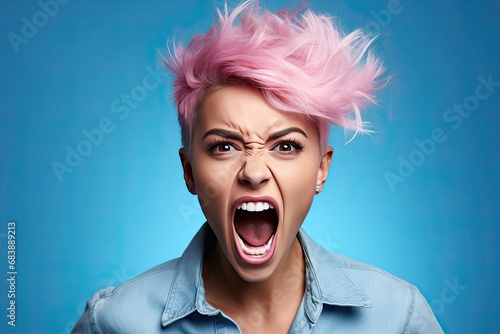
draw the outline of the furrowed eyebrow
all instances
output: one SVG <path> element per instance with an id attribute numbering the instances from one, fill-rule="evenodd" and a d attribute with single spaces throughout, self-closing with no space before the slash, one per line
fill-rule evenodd
<path id="1" fill-rule="evenodd" d="M 296 132 L 301 134 L 308 138 L 308 137 L 305 132 L 301 129 L 297 127 L 292 127 L 290 128 L 284 129 L 276 132 L 270 135 L 268 139 L 268 141 L 272 141 L 279 138 L 287 135 L 291 133 Z"/>
<path id="2" fill-rule="evenodd" d="M 210 135 L 216 135 L 230 139 L 237 140 L 243 142 L 244 140 L 242 136 L 239 133 L 228 130 L 220 129 L 215 128 L 215 129 L 208 130 L 205 134 L 204 133 L 203 139 Z"/>
<path id="3" fill-rule="evenodd" d="M 245 142 L 243 138 L 239 133 L 233 131 L 215 128 L 207 131 L 202 138 L 204 139 L 210 135 L 216 135 L 230 139 L 236 140 L 241 142 Z M 297 127 L 287 128 L 273 133 L 269 136 L 267 141 L 272 141 L 284 136 L 288 135 L 288 134 L 296 132 L 301 134 L 308 138 L 305 132 L 301 129 Z"/>

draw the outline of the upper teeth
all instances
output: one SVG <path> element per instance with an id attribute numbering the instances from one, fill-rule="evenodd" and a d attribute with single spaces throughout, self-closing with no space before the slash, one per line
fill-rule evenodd
<path id="1" fill-rule="evenodd" d="M 253 212 L 258 212 L 270 209 L 275 209 L 272 205 L 267 202 L 246 202 L 248 203 L 243 203 L 236 208 L 239 210 L 243 210 Z"/>

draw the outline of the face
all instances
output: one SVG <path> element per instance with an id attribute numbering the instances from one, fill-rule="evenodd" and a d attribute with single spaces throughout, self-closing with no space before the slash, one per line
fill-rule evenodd
<path id="1" fill-rule="evenodd" d="M 318 129 L 311 123 L 298 115 L 279 111 L 267 104 L 259 91 L 247 86 L 227 86 L 209 93 L 199 109 L 191 140 L 190 153 L 181 148 L 180 155 L 184 170 L 184 176 L 189 190 L 197 195 L 206 218 L 218 240 L 218 246 L 224 255 L 223 261 L 228 261 L 241 278 L 250 282 L 261 282 L 270 278 L 277 269 L 287 261 L 298 231 L 311 205 L 317 185 L 322 187 L 327 176 L 332 154 L 330 146 L 325 152 L 320 152 Z"/>

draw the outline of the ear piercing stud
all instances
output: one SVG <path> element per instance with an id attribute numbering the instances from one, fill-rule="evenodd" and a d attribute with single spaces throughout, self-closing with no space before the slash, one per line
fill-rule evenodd
<path id="1" fill-rule="evenodd" d="M 316 193 L 319 193 L 321 189 L 322 188 L 318 185 L 316 185 L 315 189 Z"/>

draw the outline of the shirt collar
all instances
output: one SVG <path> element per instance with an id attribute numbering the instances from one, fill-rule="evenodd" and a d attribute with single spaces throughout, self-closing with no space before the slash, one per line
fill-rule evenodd
<path id="1" fill-rule="evenodd" d="M 211 306 L 206 302 L 203 282 L 201 274 L 204 248 L 208 224 L 204 224 L 192 240 L 179 260 L 174 278 L 172 282 L 161 321 L 163 326 L 166 326 L 177 320 L 187 316 L 198 309 L 202 314 L 210 314 L 217 310 L 208 308 Z"/>
<path id="2" fill-rule="evenodd" d="M 306 264 L 306 288 L 304 302 L 306 314 L 313 323 L 317 322 L 322 310 L 323 304 L 342 306 L 367 307 L 372 307 L 371 300 L 358 288 L 348 279 L 335 256 L 331 253 L 316 243 L 306 234 L 304 230 L 299 229 L 298 237 L 304 251 Z"/>
<path id="3" fill-rule="evenodd" d="M 371 301 L 346 276 L 332 254 L 314 242 L 301 228 L 298 237 L 304 250 L 306 265 L 306 288 L 304 302 L 305 311 L 310 320 L 315 323 L 321 313 L 323 304 L 346 306 L 371 307 Z M 162 317 L 162 325 L 166 326 L 196 311 L 202 314 L 213 315 L 220 312 L 206 302 L 203 281 L 201 276 L 204 246 L 209 227 L 206 222 L 192 240 L 179 260 L 173 282 L 172 282 Z"/>

